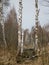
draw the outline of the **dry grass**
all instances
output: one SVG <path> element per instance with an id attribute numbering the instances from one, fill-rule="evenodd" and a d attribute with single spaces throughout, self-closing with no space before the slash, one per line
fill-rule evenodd
<path id="1" fill-rule="evenodd" d="M 39 58 L 35 60 L 30 60 L 26 59 L 25 61 L 21 63 L 17 63 L 16 60 L 16 58 L 13 54 L 13 56 L 9 53 L 6 52 L 5 56 L 3 51 L 1 52 L 4 54 L 0 55 L 0 65 L 37 65 L 41 64 L 41 58 Z"/>
<path id="2" fill-rule="evenodd" d="M 47 57 L 47 54 L 45 57 L 43 56 L 37 58 L 30 60 L 32 59 L 28 60 L 30 59 L 27 59 L 24 61 L 20 63 L 17 63 L 16 52 L 14 53 L 13 54 L 11 50 L 10 52 L 6 50 L 6 51 L 5 53 L 3 49 L 2 52 L 0 49 L 1 54 L 0 52 L 0 65 L 49 65 L 49 53 Z M 49 47 L 47 46 L 46 50 L 48 51 Z M 22 59 L 21 58 L 21 60 L 22 60 Z M 43 60 L 44 59 L 46 60 Z M 43 64 L 44 63 L 46 64 Z"/>

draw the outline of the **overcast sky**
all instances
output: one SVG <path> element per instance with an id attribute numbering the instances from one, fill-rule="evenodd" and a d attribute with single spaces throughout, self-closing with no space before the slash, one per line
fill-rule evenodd
<path id="1" fill-rule="evenodd" d="M 31 27 L 35 25 L 35 0 L 23 0 L 23 13 L 22 17 L 23 15 L 22 22 L 23 26 L 22 26 L 25 30 L 27 28 L 31 29 Z M 39 0 L 39 7 L 40 11 L 39 16 L 39 21 L 42 26 L 47 23 L 48 23 L 49 19 L 49 13 L 48 15 L 49 11 L 49 8 L 47 7 L 41 6 L 46 4 L 48 3 L 46 3 L 41 0 L 42 1 Z M 18 13 L 19 5 L 18 7 L 19 3 L 19 0 L 11 0 L 11 4 L 10 8 L 11 10 L 11 6 L 14 6 L 16 10 L 17 14 L 18 17 Z"/>

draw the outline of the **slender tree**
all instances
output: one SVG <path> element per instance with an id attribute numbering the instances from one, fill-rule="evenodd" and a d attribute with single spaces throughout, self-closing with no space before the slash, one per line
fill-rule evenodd
<path id="1" fill-rule="evenodd" d="M 4 17 L 3 13 L 4 15 L 3 8 L 5 4 L 5 6 L 9 6 L 9 1 L 10 0 L 3 0 L 2 2 L 1 0 L 2 6 L 2 13 L 3 11 L 2 16 L 3 16 L 2 20 L 3 18 L 1 25 L 2 23 L 2 27 L 3 39 L 5 44 L 5 48 L 7 45 L 5 37 L 4 25 Z M 7 4 L 8 4 L 8 5 L 7 5 Z"/>

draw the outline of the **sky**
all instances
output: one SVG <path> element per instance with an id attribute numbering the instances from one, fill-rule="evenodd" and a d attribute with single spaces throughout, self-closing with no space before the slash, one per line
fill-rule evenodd
<path id="1" fill-rule="evenodd" d="M 22 19 L 22 28 L 25 28 L 23 29 L 29 28 L 31 31 L 32 26 L 36 25 L 35 24 L 35 0 L 23 0 L 22 4 L 23 2 L 23 6 Z M 48 22 L 49 24 L 49 13 L 48 15 L 49 11 L 49 8 L 44 6 L 41 6 L 46 4 L 48 3 L 41 1 L 43 0 L 39 0 L 39 10 L 40 8 L 39 17 L 39 22 L 41 26 L 46 25 Z M 19 7 L 19 0 L 10 0 L 11 6 L 10 4 L 10 8 L 9 8 L 8 7 L 8 12 L 9 10 L 10 9 L 11 9 L 13 7 L 15 7 L 17 15 L 18 18 L 18 14 L 19 12 L 18 13 Z"/>

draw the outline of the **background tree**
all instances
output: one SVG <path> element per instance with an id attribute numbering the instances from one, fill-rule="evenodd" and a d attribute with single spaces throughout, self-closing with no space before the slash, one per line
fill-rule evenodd
<path id="1" fill-rule="evenodd" d="M 18 28 L 17 17 L 16 13 L 14 8 L 12 9 L 11 10 L 5 23 L 5 35 L 8 47 L 8 49 L 14 51 L 14 48 L 16 50 L 17 49 L 18 41 Z"/>

